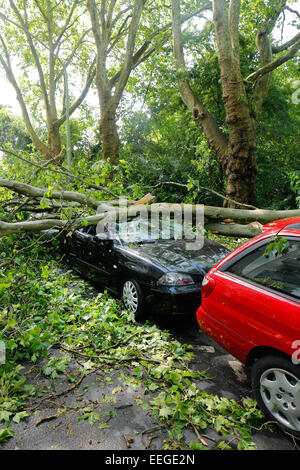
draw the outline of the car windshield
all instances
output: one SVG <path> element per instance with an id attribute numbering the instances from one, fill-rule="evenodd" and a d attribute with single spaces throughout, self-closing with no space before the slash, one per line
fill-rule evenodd
<path id="1" fill-rule="evenodd" d="M 119 223 L 118 222 L 112 227 L 107 227 L 106 230 L 110 237 L 114 239 L 118 239 L 123 243 L 152 243 L 158 240 L 180 239 L 185 238 L 190 240 L 195 238 L 195 234 L 190 231 L 185 233 L 182 225 L 171 220 L 146 220 L 141 218 Z"/>

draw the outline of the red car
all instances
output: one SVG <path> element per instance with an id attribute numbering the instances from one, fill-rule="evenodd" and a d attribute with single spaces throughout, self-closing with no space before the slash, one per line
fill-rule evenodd
<path id="1" fill-rule="evenodd" d="M 202 288 L 202 303 L 196 314 L 200 328 L 250 369 L 253 389 L 257 401 L 264 413 L 279 424 L 283 429 L 296 437 L 300 437 L 300 216 L 269 223 L 263 227 L 262 234 L 250 240 L 227 256 L 208 272 L 203 281 Z M 282 249 L 274 249 L 275 244 Z"/>

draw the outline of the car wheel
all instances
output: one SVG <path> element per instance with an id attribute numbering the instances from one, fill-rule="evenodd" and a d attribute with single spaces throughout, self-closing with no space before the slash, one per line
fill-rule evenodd
<path id="1" fill-rule="evenodd" d="M 144 309 L 144 303 L 143 294 L 141 289 L 138 283 L 134 280 L 128 280 L 124 282 L 122 289 L 122 298 L 124 305 L 130 312 L 134 313 L 136 319 L 140 319 L 143 317 Z"/>
<path id="2" fill-rule="evenodd" d="M 297 437 L 300 437 L 300 367 L 293 364 L 290 360 L 277 356 L 268 356 L 257 360 L 252 369 L 252 384 L 254 393 L 257 401 L 263 412 L 273 420 L 275 420 L 283 430 Z"/>

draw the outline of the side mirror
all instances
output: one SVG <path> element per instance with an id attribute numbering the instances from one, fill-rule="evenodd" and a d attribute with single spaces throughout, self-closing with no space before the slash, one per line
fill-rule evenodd
<path id="1" fill-rule="evenodd" d="M 94 240 L 97 241 L 112 241 L 112 240 L 107 233 L 102 233 L 104 232 L 100 233 L 99 233 L 94 236 Z"/>

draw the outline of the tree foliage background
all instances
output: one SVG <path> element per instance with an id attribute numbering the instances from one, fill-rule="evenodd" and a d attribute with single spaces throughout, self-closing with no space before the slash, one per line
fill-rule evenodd
<path id="1" fill-rule="evenodd" d="M 48 0 L 26 1 L 2 0 L 0 31 L 1 42 L 0 53 L 2 67 L 16 91 L 31 148 L 42 156 L 64 158 L 66 146 L 66 119 L 65 108 L 66 88 L 64 68 L 68 77 L 73 171 L 84 174 L 93 174 L 97 181 L 106 182 L 113 163 L 115 180 L 121 183 L 122 189 L 139 195 L 158 182 L 169 181 L 198 185 L 225 192 L 228 176 L 204 132 L 199 132 L 179 93 L 178 76 L 173 55 L 171 7 L 163 2 L 120 2 L 116 1 L 57 3 Z M 257 207 L 284 208 L 295 207 L 296 202 L 291 184 L 299 170 L 299 100 L 292 100 L 299 75 L 299 59 L 297 55 L 273 71 L 270 87 L 258 119 L 255 157 L 258 167 L 256 202 Z M 181 1 L 183 47 L 186 60 L 186 75 L 195 93 L 212 115 L 225 136 L 229 135 L 222 95 L 220 64 L 217 54 L 215 31 L 211 13 L 212 5 L 201 1 L 187 2 Z M 239 27 L 240 65 L 244 78 L 260 68 L 260 58 L 254 38 L 268 21 L 273 21 L 270 31 L 273 50 L 282 55 L 285 51 L 287 33 L 294 41 L 298 38 L 299 14 L 296 1 L 269 2 L 244 0 L 241 4 Z M 156 189 L 158 197 L 172 201 L 200 202 L 219 205 L 223 201 L 206 191 L 186 191 L 177 187 L 166 186 Z M 2 126 L 2 143 L 9 142 L 15 147 L 14 137 Z M 247 92 L 252 92 L 253 84 L 248 83 Z M 102 38 L 99 44 L 95 27 Z M 11 122 L 11 129 L 19 132 Z"/>

